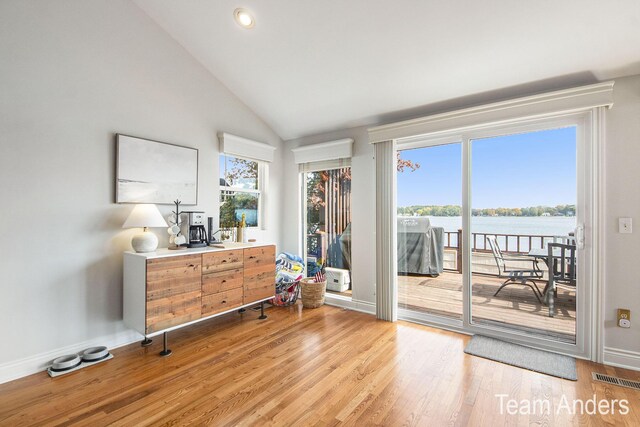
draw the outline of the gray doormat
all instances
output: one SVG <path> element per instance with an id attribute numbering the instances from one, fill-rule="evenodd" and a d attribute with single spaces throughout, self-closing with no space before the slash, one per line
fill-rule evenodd
<path id="1" fill-rule="evenodd" d="M 504 363 L 514 366 L 545 374 L 575 381 L 577 380 L 576 362 L 573 357 L 553 353 L 523 346 L 487 337 L 479 335 L 474 335 L 464 350 L 465 353 Z"/>

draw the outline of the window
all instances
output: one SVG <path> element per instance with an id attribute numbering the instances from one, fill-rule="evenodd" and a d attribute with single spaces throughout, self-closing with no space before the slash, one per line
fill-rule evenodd
<path id="1" fill-rule="evenodd" d="M 261 226 L 261 201 L 263 180 L 260 179 L 261 171 L 265 166 L 262 162 L 254 161 L 228 155 L 220 154 L 220 207 L 219 226 L 224 229 L 235 227 L 241 222 L 243 213 L 248 227 L 256 227 Z"/>

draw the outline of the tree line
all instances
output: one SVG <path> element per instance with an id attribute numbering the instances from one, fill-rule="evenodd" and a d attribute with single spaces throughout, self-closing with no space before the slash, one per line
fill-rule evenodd
<path id="1" fill-rule="evenodd" d="M 521 216 L 525 217 L 548 216 L 575 216 L 576 209 L 574 205 L 558 205 L 554 207 L 544 206 L 540 206 L 520 208 L 496 208 L 472 209 L 472 216 Z M 462 216 L 461 206 L 457 205 L 445 205 L 441 206 L 431 205 L 413 205 L 415 206 L 401 207 L 397 209 L 399 215 L 408 216 Z"/>

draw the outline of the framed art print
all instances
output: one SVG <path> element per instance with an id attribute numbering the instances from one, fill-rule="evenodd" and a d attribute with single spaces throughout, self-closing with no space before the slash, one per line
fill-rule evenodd
<path id="1" fill-rule="evenodd" d="M 124 135 L 117 133 L 116 203 L 138 203 L 171 204 L 177 199 L 181 201 L 183 205 L 197 205 L 198 165 L 198 150 L 191 148 Z"/>

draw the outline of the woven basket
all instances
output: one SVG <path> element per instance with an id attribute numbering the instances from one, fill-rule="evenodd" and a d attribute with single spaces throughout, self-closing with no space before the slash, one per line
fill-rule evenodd
<path id="1" fill-rule="evenodd" d="M 326 280 L 322 282 L 316 283 L 313 277 L 302 279 L 300 283 L 301 289 L 301 299 L 304 308 L 317 308 L 324 304 L 326 288 Z"/>

